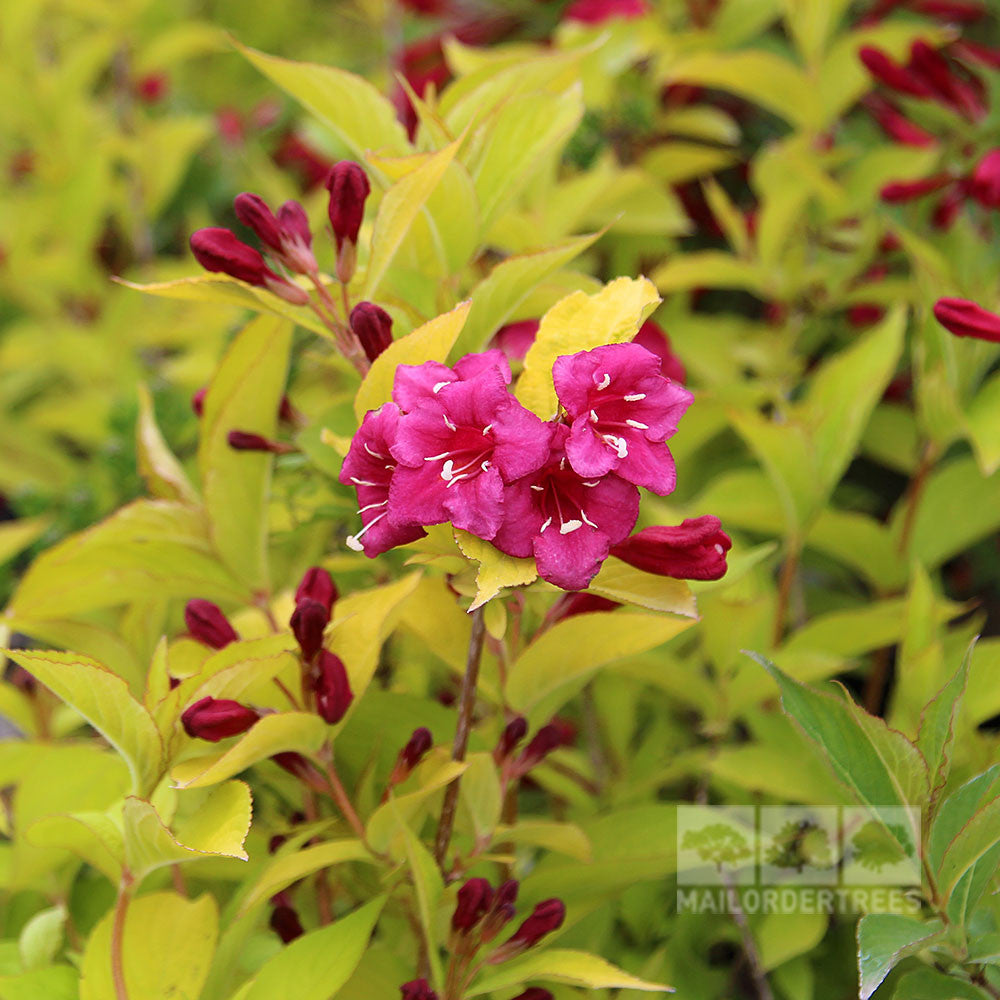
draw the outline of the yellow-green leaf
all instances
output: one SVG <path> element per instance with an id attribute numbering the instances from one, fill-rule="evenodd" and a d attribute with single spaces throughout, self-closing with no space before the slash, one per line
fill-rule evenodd
<path id="1" fill-rule="evenodd" d="M 38 539 L 50 525 L 51 519 L 45 516 L 40 516 L 29 518 L 23 518 L 9 522 L 0 525 L 0 565 L 3 565 Z"/>
<path id="2" fill-rule="evenodd" d="M 193 503 L 197 502 L 197 496 L 179 462 L 170 450 L 157 425 L 151 396 L 147 387 L 141 383 L 138 388 L 139 404 L 139 416 L 136 433 L 137 460 L 139 472 L 145 481 L 148 489 L 153 496 L 165 499 Z"/>
<path id="3" fill-rule="evenodd" d="M 479 564 L 476 579 L 477 593 L 469 611 L 475 610 L 498 595 L 503 588 L 531 584 L 537 577 L 538 573 L 534 558 L 516 558 L 503 553 L 487 542 L 461 530 L 455 530 L 455 538 L 463 554 Z"/>
<path id="4" fill-rule="evenodd" d="M 33 846 L 55 848 L 71 851 L 103 874 L 116 886 L 120 882 L 125 861 L 125 851 L 122 831 L 119 825 L 108 813 L 91 811 L 43 817 L 28 828 L 26 839 Z"/>
<path id="5" fill-rule="evenodd" d="M 621 603 L 632 604 L 652 610 L 667 612 L 697 619 L 697 610 L 694 596 L 685 581 L 644 572 L 614 557 L 606 559 L 597 575 L 591 582 L 588 589 L 603 596 Z"/>

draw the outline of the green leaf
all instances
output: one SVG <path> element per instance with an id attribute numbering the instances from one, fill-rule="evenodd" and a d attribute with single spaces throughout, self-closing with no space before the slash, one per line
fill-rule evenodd
<path id="1" fill-rule="evenodd" d="M 937 874 L 938 888 L 946 900 L 951 897 L 961 877 L 989 852 L 1000 843 L 1000 795 L 982 805 L 957 832 L 945 851 Z"/>
<path id="2" fill-rule="evenodd" d="M 552 366 L 558 356 L 630 340 L 661 300 L 648 279 L 617 278 L 594 295 L 576 292 L 559 301 L 542 317 L 537 335 L 525 358 L 525 368 L 518 381 L 516 394 L 521 403 L 544 419 L 548 419 L 556 414 L 557 402 L 552 377 Z"/>
<path id="3" fill-rule="evenodd" d="M 197 502 L 197 496 L 179 462 L 170 450 L 157 425 L 150 392 L 144 384 L 138 386 L 139 406 L 139 417 L 136 430 L 136 441 L 138 469 L 146 483 L 148 489 L 153 496 L 192 504 Z"/>
<path id="4" fill-rule="evenodd" d="M 393 105 L 366 79 L 334 67 L 289 60 L 269 55 L 237 43 L 237 48 L 259 70 L 327 125 L 350 149 L 357 159 L 363 159 L 367 150 L 380 150 L 400 154 L 409 151 L 410 147 Z"/>
<path id="5" fill-rule="evenodd" d="M 27 971 L 41 968 L 53 963 L 63 943 L 67 913 L 65 907 L 60 905 L 38 912 L 25 924 L 18 938 L 18 947 L 23 968 Z"/>
<path id="6" fill-rule="evenodd" d="M 506 843 L 525 844 L 558 852 L 584 863 L 590 863 L 593 859 L 590 841 L 582 829 L 574 824 L 531 819 L 518 821 L 514 826 L 497 826 L 492 842 L 494 846 Z"/>
<path id="7" fill-rule="evenodd" d="M 903 975 L 897 984 L 892 1000 L 989 1000 L 990 994 L 968 982 L 963 981 L 952 975 L 928 967 Z"/>
<path id="8" fill-rule="evenodd" d="M 825 913 L 804 913 L 798 914 L 766 913 L 753 930 L 760 954 L 760 960 L 764 969 L 769 971 L 798 956 L 810 951 L 818 945 L 828 930 L 829 920 Z"/>
<path id="9" fill-rule="evenodd" d="M 51 518 L 44 516 L 28 518 L 21 518 L 0 525 L 0 566 L 8 562 L 26 548 L 37 540 L 48 528 L 51 523 Z"/>
<path id="10" fill-rule="evenodd" d="M 477 842 L 488 843 L 500 819 L 502 804 L 502 792 L 497 768 L 490 753 L 475 753 L 468 756 L 468 767 L 462 778 L 460 789 L 460 802 L 470 819 Z"/>
<path id="11" fill-rule="evenodd" d="M 129 998 L 148 1000 L 176 1000 L 183 997 L 198 997 L 208 974 L 218 935 L 218 916 L 214 898 L 206 894 L 193 901 L 172 893 L 161 892 L 134 898 L 129 905 L 125 918 L 123 960 L 125 984 Z M 111 934 L 113 914 L 108 912 L 90 935 L 83 955 L 80 1000 L 109 1000 L 116 996 L 111 973 Z"/>
<path id="12" fill-rule="evenodd" d="M 903 915 L 887 913 L 871 913 L 863 916 L 859 922 L 857 932 L 860 985 L 859 1000 L 868 1000 L 895 965 L 904 958 L 921 950 L 936 939 L 941 937 L 941 921 L 928 922 Z"/>
<path id="13" fill-rule="evenodd" d="M 477 593 L 468 611 L 474 611 L 497 596 L 504 588 L 528 585 L 536 579 L 538 574 L 534 558 L 516 558 L 503 553 L 488 542 L 456 528 L 453 535 L 464 556 L 479 563 L 476 578 Z"/>
<path id="14" fill-rule="evenodd" d="M 598 956 L 579 951 L 551 949 L 544 951 L 530 953 L 524 957 L 506 962 L 498 969 L 488 971 L 467 990 L 467 996 L 477 996 L 521 985 L 536 980 L 542 980 L 593 989 L 629 989 L 647 992 L 673 992 L 672 987 L 643 980 L 624 972 Z"/>
<path id="15" fill-rule="evenodd" d="M 40 819 L 28 828 L 26 839 L 30 844 L 40 847 L 58 848 L 71 851 L 107 877 L 115 887 L 120 883 L 125 862 L 125 852 L 123 834 L 120 826 L 108 813 L 91 811 L 48 816 Z"/>
<path id="16" fill-rule="evenodd" d="M 917 749 L 901 734 L 887 727 L 883 720 L 867 714 L 847 698 L 837 698 L 827 693 L 814 690 L 794 680 L 763 656 L 750 652 L 752 657 L 771 674 L 781 690 L 783 708 L 812 740 L 819 744 L 834 772 L 859 800 L 878 814 L 881 808 L 913 806 L 924 801 L 929 791 L 927 767 Z M 914 843 L 920 831 L 910 831 Z"/>
<path id="17" fill-rule="evenodd" d="M 512 708 L 526 714 L 543 702 L 554 711 L 573 691 L 573 685 L 581 683 L 606 664 L 621 661 L 656 647 L 689 628 L 692 620 L 631 612 L 616 612 L 578 615 L 558 623 L 532 642 L 509 667 L 505 695 Z"/>
<path id="18" fill-rule="evenodd" d="M 66 652 L 16 650 L 6 654 L 35 677 L 61 699 L 74 708 L 118 750 L 128 765 L 132 778 L 134 791 L 142 795 L 151 791 L 160 775 L 162 764 L 162 744 L 153 719 L 142 705 L 132 697 L 125 681 L 90 658 Z"/>
<path id="19" fill-rule="evenodd" d="M 273 439 L 277 429 L 279 403 L 284 390 L 293 330 L 289 322 L 261 316 L 248 324 L 233 341 L 209 385 L 204 401 L 198 457 L 205 508 L 209 520 L 210 534 L 220 556 L 234 575 L 254 591 L 268 591 L 266 507 L 270 490 L 272 456 L 265 452 L 236 451 L 228 445 L 227 436 L 232 429 L 244 430 Z"/>
<path id="20" fill-rule="evenodd" d="M 604 561 L 596 577 L 591 581 L 588 590 L 621 603 L 631 604 L 651 610 L 671 613 L 697 619 L 697 611 L 695 599 L 687 582 L 642 571 L 614 557 L 610 557 Z"/>
<path id="21" fill-rule="evenodd" d="M 432 193 L 441 181 L 458 150 L 462 140 L 456 140 L 440 150 L 424 156 L 419 154 L 420 164 L 390 187 L 380 203 L 375 221 L 371 242 L 371 253 L 365 275 L 363 299 L 377 299 L 380 287 L 412 224 Z"/>
<path id="22" fill-rule="evenodd" d="M 245 1000 L 329 1000 L 350 978 L 363 955 L 385 902 L 385 897 L 379 897 L 326 927 L 306 934 L 287 945 L 258 972 L 245 994 Z"/>
<path id="23" fill-rule="evenodd" d="M 264 716 L 230 748 L 219 753 L 187 760 L 174 766 L 171 775 L 178 787 L 195 788 L 216 784 L 227 779 L 260 761 L 281 752 L 294 751 L 308 755 L 314 753 L 322 743 L 327 733 L 327 726 L 319 716 L 303 712 L 289 712 Z"/>
<path id="24" fill-rule="evenodd" d="M 429 360 L 444 362 L 463 329 L 469 315 L 472 303 L 467 301 L 461 303 L 452 310 L 427 322 L 407 335 L 395 341 L 376 358 L 358 390 L 354 403 L 354 413 L 360 421 L 368 411 L 374 410 L 391 399 L 394 378 L 398 364 L 417 365 Z"/>
<path id="25" fill-rule="evenodd" d="M 437 914 L 444 892 L 444 883 L 439 866 L 429 851 L 405 823 L 400 826 L 407 864 L 417 901 L 417 911 L 431 969 L 431 982 L 436 990 L 443 991 L 444 978 L 440 955 L 441 943 L 437 931 Z"/>
<path id="26" fill-rule="evenodd" d="M 959 668 L 954 675 L 926 706 L 921 718 L 916 744 L 928 765 L 931 775 L 931 802 L 935 800 L 945 786 L 950 770 L 952 749 L 955 739 L 954 727 L 968 682 L 971 659 L 975 646 L 974 642 L 969 648 Z"/>
<path id="27" fill-rule="evenodd" d="M 9 976 L 0 975 L 0 1000 L 36 1000 L 42 996 L 47 1000 L 79 1000 L 79 977 L 75 969 L 65 965 L 55 965 Z"/>
<path id="28" fill-rule="evenodd" d="M 350 861 L 372 861 L 372 856 L 359 839 L 345 839 L 320 844 L 302 849 L 274 859 L 268 865 L 242 901 L 239 912 L 241 916 L 294 882 L 324 868 Z"/>

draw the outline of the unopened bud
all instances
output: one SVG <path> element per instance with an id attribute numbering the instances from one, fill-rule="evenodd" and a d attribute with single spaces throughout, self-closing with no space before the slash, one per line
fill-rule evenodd
<path id="1" fill-rule="evenodd" d="M 335 164 L 327 177 L 326 186 L 330 194 L 328 209 L 329 220 L 334 234 L 337 251 L 337 277 L 344 285 L 349 282 L 356 266 L 356 244 L 364 213 L 365 202 L 370 192 L 370 183 L 363 169 L 356 162 L 344 160 Z"/>
<path id="2" fill-rule="evenodd" d="M 278 222 L 271 210 L 261 197 L 255 194 L 243 192 L 234 199 L 234 211 L 238 220 L 253 231 L 263 244 L 270 249 L 281 253 L 281 234 Z"/>
<path id="3" fill-rule="evenodd" d="M 880 194 L 883 201 L 890 203 L 902 203 L 914 200 L 941 189 L 951 183 L 953 179 L 949 174 L 938 174 L 930 177 L 908 182 L 895 182 L 885 185 L 881 190 Z"/>
<path id="4" fill-rule="evenodd" d="M 329 613 L 338 597 L 338 590 L 329 572 L 320 567 L 310 567 L 303 576 L 295 593 L 295 599 L 297 603 L 305 599 L 315 600 L 324 605 Z"/>
<path id="5" fill-rule="evenodd" d="M 199 418 L 203 415 L 205 398 L 209 387 L 205 386 L 197 390 L 193 395 L 191 399 L 191 406 L 193 411 Z"/>
<path id="6" fill-rule="evenodd" d="M 1000 315 L 993 313 L 970 301 L 956 298 L 942 298 L 937 301 L 933 311 L 938 322 L 953 334 L 960 337 L 969 337 L 995 343 L 1000 343 Z"/>
<path id="7" fill-rule="evenodd" d="M 209 227 L 195 231 L 190 238 L 190 248 L 198 261 L 207 271 L 223 273 L 255 286 L 263 286 L 268 277 L 280 280 L 267 266 L 262 256 L 257 250 L 242 242 L 229 230 L 219 227 Z"/>
<path id="8" fill-rule="evenodd" d="M 489 964 L 497 964 L 517 955 L 538 943 L 541 939 L 559 928 L 565 919 L 565 906 L 561 900 L 553 898 L 538 903 L 531 914 L 522 923 L 514 933 L 488 960 Z"/>
<path id="9" fill-rule="evenodd" d="M 271 914 L 269 922 L 271 929 L 277 933 L 283 943 L 287 944 L 301 936 L 305 932 L 296 911 L 291 906 L 283 904 L 275 907 Z"/>
<path id="10" fill-rule="evenodd" d="M 480 933 L 480 938 L 483 943 L 491 941 L 509 921 L 514 918 L 516 911 L 515 906 L 519 889 L 519 881 L 511 879 L 506 881 L 499 886 L 494 895 L 492 906 L 483 923 Z"/>
<path id="11" fill-rule="evenodd" d="M 984 207 L 988 209 L 995 209 L 1000 208 L 1000 149 L 994 149 L 985 155 L 975 168 L 971 177 L 970 188 L 972 196 Z"/>
<path id="12" fill-rule="evenodd" d="M 318 601 L 304 597 L 297 605 L 291 616 L 290 625 L 306 661 L 311 661 L 322 647 L 324 631 L 330 616 L 325 606 Z"/>
<path id="13" fill-rule="evenodd" d="M 531 987 L 512 999 L 514 1000 L 554 1000 L 554 996 L 549 990 L 539 987 Z"/>
<path id="14" fill-rule="evenodd" d="M 202 599 L 191 599 L 185 607 L 185 622 L 189 632 L 194 639 L 215 649 L 220 649 L 240 638 L 219 607 L 212 602 Z"/>
<path id="15" fill-rule="evenodd" d="M 646 528 L 611 548 L 611 554 L 644 572 L 681 579 L 698 580 L 719 580 L 727 571 L 727 553 L 732 545 L 731 539 L 722 529 L 719 519 L 709 514 L 698 517 L 686 519 L 678 526 L 658 526 Z"/>
<path id="16" fill-rule="evenodd" d="M 550 723 L 539 730 L 516 761 L 518 773 L 523 774 L 541 762 L 546 756 L 565 742 L 566 738 L 565 728 L 556 723 Z"/>
<path id="17" fill-rule="evenodd" d="M 365 301 L 359 303 L 352 310 L 350 316 L 350 327 L 360 343 L 369 361 L 373 361 L 393 342 L 392 331 L 392 318 L 385 310 L 373 303 Z"/>
<path id="18" fill-rule="evenodd" d="M 430 986 L 426 979 L 419 979 L 400 985 L 401 1000 L 438 1000 L 438 995 Z"/>
<path id="19" fill-rule="evenodd" d="M 312 274 L 316 273 L 316 263 L 311 248 L 312 236 L 304 209 L 297 201 L 289 201 L 282 205 L 276 216 L 262 198 L 252 193 L 241 193 L 234 201 L 235 214 L 242 223 L 252 229 L 261 241 L 286 267 L 297 273 Z M 296 286 L 285 283 L 286 287 L 271 289 L 296 304 L 304 304 L 309 300 L 303 291 Z M 297 290 L 292 293 L 289 288 Z"/>
<path id="20" fill-rule="evenodd" d="M 231 430 L 227 436 L 227 441 L 230 447 L 235 450 L 248 451 L 259 451 L 277 454 L 286 454 L 295 450 L 292 446 L 266 438 L 256 433 L 238 430 Z"/>
<path id="21" fill-rule="evenodd" d="M 335 724 L 343 718 L 351 704 L 353 697 L 348 676 L 343 662 L 337 655 L 325 650 L 321 650 L 318 658 L 315 685 L 316 702 L 319 715 L 329 724 Z"/>
<path id="22" fill-rule="evenodd" d="M 921 98 L 929 98 L 934 95 L 929 86 L 907 68 L 897 63 L 883 51 L 875 47 L 865 46 L 859 50 L 859 57 L 872 76 L 885 85 L 902 93 Z"/>
<path id="23" fill-rule="evenodd" d="M 182 725 L 189 736 L 215 742 L 244 732 L 251 728 L 260 717 L 257 711 L 234 700 L 205 697 L 194 703 L 181 714 Z"/>
<path id="24" fill-rule="evenodd" d="M 519 715 L 506 725 L 499 739 L 493 755 L 495 762 L 499 763 L 508 758 L 527 733 L 528 727 L 527 720 Z"/>
<path id="25" fill-rule="evenodd" d="M 474 878 L 469 880 L 458 890 L 457 901 L 451 924 L 453 930 L 457 932 L 468 932 L 479 923 L 492 907 L 494 892 L 489 882 L 484 878 Z"/>
<path id="26" fill-rule="evenodd" d="M 433 745 L 433 738 L 431 732 L 425 727 L 418 727 L 413 733 L 399 755 L 399 761 L 404 764 L 408 773 L 412 771 L 420 762 Z"/>

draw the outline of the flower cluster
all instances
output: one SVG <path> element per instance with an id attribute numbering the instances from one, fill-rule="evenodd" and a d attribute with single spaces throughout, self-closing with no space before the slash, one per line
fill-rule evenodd
<path id="1" fill-rule="evenodd" d="M 603 346 L 557 359 L 552 371 L 561 413 L 547 423 L 523 407 L 510 392 L 511 370 L 503 353 L 496 349 L 463 357 L 453 368 L 436 362 L 397 368 L 392 401 L 366 415 L 342 467 L 341 482 L 356 487 L 363 529 L 347 540 L 351 547 L 372 556 L 420 537 L 425 526 L 448 522 L 489 542 L 509 556 L 535 558 L 541 577 L 567 590 L 585 589 L 610 551 L 627 537 L 638 519 L 640 485 L 662 496 L 672 492 L 677 477 L 667 442 L 692 399 L 691 393 L 662 374 L 662 359 L 636 343 Z"/>

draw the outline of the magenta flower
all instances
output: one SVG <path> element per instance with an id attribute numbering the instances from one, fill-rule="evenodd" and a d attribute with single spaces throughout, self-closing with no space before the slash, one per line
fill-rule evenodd
<path id="1" fill-rule="evenodd" d="M 720 519 L 711 515 L 705 515 L 685 520 L 678 526 L 649 526 L 611 549 L 611 554 L 640 570 L 658 575 L 695 580 L 716 580 L 722 578 L 727 570 L 726 555 L 732 545 L 730 537 L 722 530 Z"/>
<path id="2" fill-rule="evenodd" d="M 493 538 L 503 521 L 505 485 L 539 470 L 548 456 L 551 428 L 516 401 L 507 391 L 503 371 L 494 363 L 472 378 L 438 382 L 421 398 L 428 379 L 437 377 L 432 362 L 427 372 L 413 374 L 406 391 L 413 390 L 417 404 L 401 418 L 391 453 L 398 463 L 389 492 L 389 517 L 401 525 L 428 525 L 450 521 L 454 526 L 488 540 Z M 465 358 L 454 370 L 460 375 Z"/>
<path id="3" fill-rule="evenodd" d="M 576 473 L 591 480 L 613 471 L 623 479 L 664 496 L 672 491 L 676 481 L 674 462 L 665 442 L 676 430 L 678 422 L 694 398 L 690 392 L 661 375 L 661 360 L 640 345 L 630 343 L 605 346 L 557 359 L 552 369 L 556 392 L 572 423 L 565 454 Z"/>
<path id="4" fill-rule="evenodd" d="M 505 385 L 509 385 L 513 377 L 505 354 L 499 349 L 491 349 L 481 353 L 467 354 L 451 368 L 439 362 L 428 361 L 418 365 L 401 365 L 397 367 L 394 380 L 393 399 L 403 412 L 407 412 L 423 401 L 431 400 L 449 383 L 468 380 L 493 369 L 498 372 Z"/>
<path id="5" fill-rule="evenodd" d="M 583 590 L 597 573 L 611 546 L 625 539 L 636 523 L 639 507 L 639 495 L 636 487 L 613 475 L 586 481 L 567 462 L 566 445 L 571 433 L 565 425 L 555 425 L 552 451 L 548 463 L 537 473 L 512 484 L 506 491 L 504 521 L 492 542 L 503 552 L 518 557 L 535 557 L 540 576 L 565 590 Z"/>
<path id="6" fill-rule="evenodd" d="M 386 403 L 380 409 L 367 413 L 355 435 L 341 469 L 340 482 L 356 488 L 363 525 L 361 531 L 347 539 L 347 545 L 356 551 L 364 551 L 367 556 L 373 557 L 398 545 L 405 544 L 423 536 L 424 532 L 414 525 L 400 526 L 388 516 L 390 484 L 396 464 L 389 449 L 395 440 L 400 419 L 399 409 L 393 403 Z"/>

